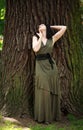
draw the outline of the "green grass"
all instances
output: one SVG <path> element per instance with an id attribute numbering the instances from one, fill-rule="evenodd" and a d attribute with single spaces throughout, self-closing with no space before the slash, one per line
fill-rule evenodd
<path id="1" fill-rule="evenodd" d="M 71 114 L 69 114 L 68 117 L 68 119 L 71 125 L 70 127 L 71 127 L 75 130 L 83 130 L 83 118 L 79 119 Z M 72 130 L 71 128 L 70 130 Z"/>
<path id="2" fill-rule="evenodd" d="M 3 118 L 1 114 L 0 115 L 0 130 L 22 130 L 22 128 L 15 124 L 10 121 L 6 120 L 3 120 Z"/>
<path id="3" fill-rule="evenodd" d="M 15 123 L 9 122 L 11 121 L 6 120 L 3 122 L 1 114 L 0 117 L 0 130 L 83 130 L 83 118 L 81 119 L 79 119 L 74 116 L 70 114 L 69 114 L 67 118 L 68 118 L 69 124 L 70 125 L 65 124 L 64 123 L 62 127 L 60 122 L 60 125 L 58 121 L 58 125 L 57 122 L 53 123 L 50 125 L 37 124 L 32 126 L 32 123 L 28 122 L 31 123 L 27 125 L 27 128 L 23 128 L 22 126 Z"/>
<path id="4" fill-rule="evenodd" d="M 45 127 L 43 126 L 44 127 L 40 126 L 31 127 L 31 130 L 83 130 L 83 126 L 76 126 L 72 124 L 70 124 L 72 125 L 67 127 L 66 125 L 63 127 L 62 128 L 58 126 L 54 125 L 50 125 Z M 82 121 L 82 123 L 83 123 L 83 122 Z"/>
<path id="5" fill-rule="evenodd" d="M 51 126 L 50 128 L 50 126 L 43 128 L 45 127 L 36 126 L 33 128 L 26 128 L 26 130 L 83 130 L 83 127 L 77 127 L 73 126 L 69 127 L 59 128 Z M 8 125 L 4 126 L 0 126 L 0 130 L 23 130 L 23 128 L 20 128 L 16 126 L 12 125 Z"/>

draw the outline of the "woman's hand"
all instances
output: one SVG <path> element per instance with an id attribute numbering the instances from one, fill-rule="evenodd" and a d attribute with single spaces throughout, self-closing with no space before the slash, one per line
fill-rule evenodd
<path id="1" fill-rule="evenodd" d="M 55 26 L 57 25 L 53 26 L 49 26 L 53 29 L 57 29 L 59 31 L 55 34 L 54 34 L 52 38 L 53 38 L 53 46 L 55 42 L 62 37 L 65 32 L 67 28 L 66 26 L 60 25 Z"/>
<path id="2" fill-rule="evenodd" d="M 55 25 L 53 26 L 49 26 L 53 29 L 55 29 L 59 30 L 63 29 L 67 29 L 67 26 L 61 25 Z"/>
<path id="3" fill-rule="evenodd" d="M 40 37 L 38 38 L 42 38 L 42 34 L 41 31 L 38 33 L 36 34 Z"/>
<path id="4" fill-rule="evenodd" d="M 42 34 L 41 32 L 35 34 L 38 36 L 33 36 L 32 43 L 32 47 L 34 51 L 35 52 L 39 51 L 39 50 L 41 46 Z M 38 37 L 40 38 L 37 38 Z"/>

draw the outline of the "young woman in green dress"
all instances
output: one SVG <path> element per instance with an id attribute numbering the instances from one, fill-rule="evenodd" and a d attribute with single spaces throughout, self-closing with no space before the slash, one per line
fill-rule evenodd
<path id="1" fill-rule="evenodd" d="M 43 122 L 47 124 L 48 124 L 55 120 L 61 120 L 60 102 L 60 95 L 61 97 L 60 90 L 60 85 L 58 71 L 56 64 L 56 62 L 52 57 L 52 53 L 53 47 L 57 40 L 60 39 L 65 32 L 67 27 L 62 25 L 60 26 L 48 26 L 44 24 L 40 24 L 42 25 L 39 25 L 38 33 L 37 34 L 33 36 L 32 41 L 32 46 L 33 50 L 35 53 L 36 59 L 35 76 L 35 92 L 34 109 L 34 116 L 35 120 L 41 123 Z M 57 29 L 57 33 L 53 34 L 52 31 L 52 29 Z"/>

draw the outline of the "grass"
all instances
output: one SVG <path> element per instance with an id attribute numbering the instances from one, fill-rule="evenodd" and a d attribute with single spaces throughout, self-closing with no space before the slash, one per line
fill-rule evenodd
<path id="1" fill-rule="evenodd" d="M 77 126 L 73 125 L 73 124 L 69 126 L 66 126 L 66 123 L 64 127 L 58 127 L 55 125 L 50 125 L 45 127 L 37 126 L 31 128 L 31 130 L 83 130 L 83 126 L 79 126 L 81 125 Z M 82 121 L 82 123 L 83 123 L 83 122 Z"/>
<path id="2" fill-rule="evenodd" d="M 0 113 L 0 130 L 22 130 L 22 128 L 17 125 L 16 125 L 10 121 L 6 120 L 5 121 L 1 115 Z"/>
<path id="3" fill-rule="evenodd" d="M 62 127 L 61 123 L 57 122 L 51 124 L 51 125 L 37 124 L 39 123 L 32 125 L 32 124 L 30 121 L 28 125 L 26 126 L 28 127 L 25 127 L 21 125 L 17 124 L 14 122 L 12 122 L 8 120 L 3 120 L 3 118 L 0 114 L 0 130 L 83 130 L 83 117 L 82 119 L 78 119 L 74 116 L 70 114 L 69 114 L 67 118 L 69 123 L 69 125 L 68 125 L 64 123 Z"/>
<path id="4" fill-rule="evenodd" d="M 16 126 L 9 121 L 5 121 L 4 125 L 3 123 L 1 127 L 0 125 L 0 130 L 22 130 L 22 128 L 21 128 L 17 126 Z"/>

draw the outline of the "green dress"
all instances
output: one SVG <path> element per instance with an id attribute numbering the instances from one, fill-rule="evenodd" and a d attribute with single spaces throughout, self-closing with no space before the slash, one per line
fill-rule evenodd
<path id="1" fill-rule="evenodd" d="M 36 121 L 41 122 L 52 122 L 54 120 L 60 120 L 61 116 L 60 105 L 60 85 L 59 80 L 58 71 L 55 60 L 52 57 L 53 63 L 54 61 L 53 68 L 52 70 L 51 64 L 50 64 L 48 59 L 44 60 L 36 60 L 35 77 L 35 94 L 34 111 L 34 117 Z M 37 54 L 35 55 L 49 53 L 51 55 L 53 49 L 52 40 L 53 39 L 48 39 L 46 45 L 41 44 L 41 47 L 39 51 L 35 53 Z"/>

